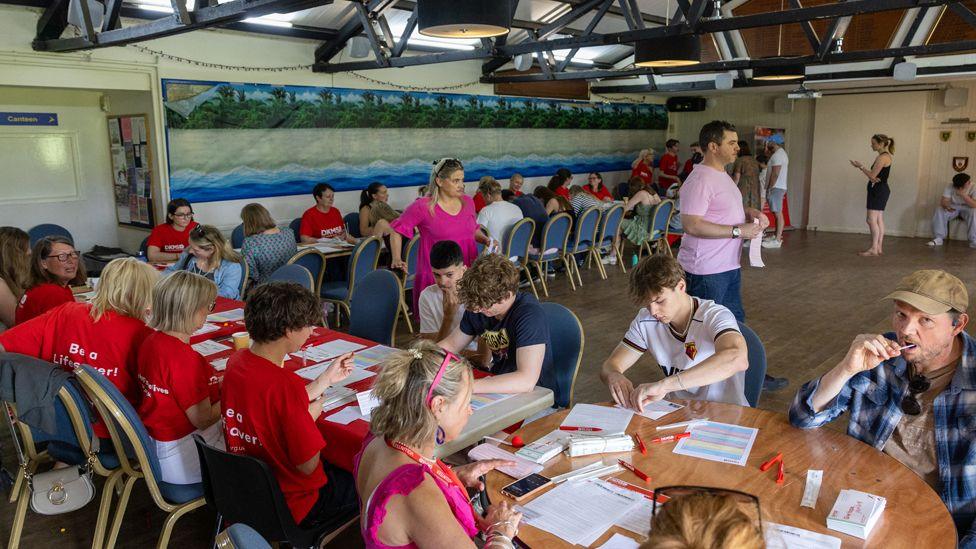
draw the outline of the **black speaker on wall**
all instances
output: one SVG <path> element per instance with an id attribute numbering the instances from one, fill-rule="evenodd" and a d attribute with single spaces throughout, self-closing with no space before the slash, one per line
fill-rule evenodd
<path id="1" fill-rule="evenodd" d="M 706 110 L 706 98 L 702 97 L 672 97 L 667 99 L 666 104 L 667 110 L 670 112 L 693 112 Z"/>

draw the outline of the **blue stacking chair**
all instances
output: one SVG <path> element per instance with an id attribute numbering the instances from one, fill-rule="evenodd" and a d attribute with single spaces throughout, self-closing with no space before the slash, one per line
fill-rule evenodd
<path id="1" fill-rule="evenodd" d="M 297 265 L 306 268 L 312 277 L 313 283 L 312 291 L 317 295 L 320 295 L 322 281 L 325 271 L 326 259 L 323 254 L 314 248 L 307 248 L 298 252 L 287 261 L 286 265 Z"/>
<path id="2" fill-rule="evenodd" d="M 271 549 L 271 546 L 261 535 L 248 525 L 241 523 L 237 523 L 230 526 L 219 534 L 216 539 L 216 546 L 223 549 Z"/>
<path id="3" fill-rule="evenodd" d="M 376 268 L 379 257 L 380 241 L 375 235 L 363 239 L 357 243 L 352 252 L 348 270 L 348 280 L 330 281 L 323 281 L 320 294 L 324 301 L 336 303 L 336 327 L 340 323 L 340 308 L 345 310 L 348 318 L 350 314 L 349 301 L 357 281 Z"/>
<path id="4" fill-rule="evenodd" d="M 538 272 L 545 297 L 549 296 L 546 279 L 546 269 L 552 261 L 562 261 L 569 278 L 573 291 L 576 287 L 572 269 L 567 254 L 568 241 L 572 226 L 572 219 L 568 213 L 563 212 L 550 217 L 543 229 L 539 253 L 534 255 L 530 254 L 529 259 Z M 555 251 L 545 254 L 546 250 L 555 249 Z"/>
<path id="5" fill-rule="evenodd" d="M 89 365 L 82 365 L 75 373 L 89 399 L 93 402 L 108 428 L 115 450 L 121 464 L 121 471 L 113 475 L 102 489 L 106 491 L 121 488 L 119 500 L 105 546 L 112 549 L 115 545 L 133 487 L 138 480 L 144 480 L 154 503 L 167 514 L 157 545 L 161 549 L 167 547 L 174 525 L 183 515 L 205 505 L 202 483 L 180 485 L 161 481 L 160 465 L 155 450 L 155 443 L 150 437 L 136 411 L 115 385 Z"/>
<path id="6" fill-rule="evenodd" d="M 525 218 L 515 223 L 508 231 L 502 244 L 502 251 L 505 256 L 516 263 L 529 282 L 532 292 L 538 300 L 538 295 L 531 272 L 528 267 L 529 263 L 529 249 L 532 237 L 535 231 L 535 221 L 531 218 Z"/>
<path id="7" fill-rule="evenodd" d="M 232 248 L 237 249 L 241 249 L 245 237 L 243 224 L 238 224 L 233 230 L 231 236 L 231 240 Z"/>
<path id="8" fill-rule="evenodd" d="M 581 364 L 584 347 L 584 334 L 582 326 L 578 318 L 571 310 L 560 304 L 552 302 L 542 302 L 542 306 L 550 332 L 550 341 L 552 348 L 553 363 L 555 368 L 558 387 L 555 397 L 555 406 L 572 408 L 573 403 L 573 394 L 577 375 Z"/>
<path id="9" fill-rule="evenodd" d="M 570 263 L 573 268 L 578 285 L 582 286 L 581 275 L 577 261 L 583 258 L 576 257 L 580 254 L 584 254 L 589 267 L 597 251 L 595 246 L 601 213 L 599 206 L 593 206 L 583 211 L 577 219 L 573 233 L 572 242 L 569 246 L 568 251 L 571 259 Z M 602 278 L 606 280 L 606 274 L 598 255 L 596 260 L 598 270 Z"/>
<path id="10" fill-rule="evenodd" d="M 745 324 L 738 322 L 740 331 L 746 342 L 749 366 L 745 375 L 745 385 L 744 389 L 746 398 L 751 407 L 757 408 L 763 388 L 763 384 L 767 368 L 767 363 L 765 349 L 757 334 Z"/>
<path id="11" fill-rule="evenodd" d="M 380 343 L 387 346 L 394 346 L 396 323 L 400 313 L 402 290 L 400 280 L 393 272 L 386 270 L 375 270 L 366 274 L 355 286 L 350 303 L 350 318 L 349 333 L 354 336 Z"/>
<path id="12" fill-rule="evenodd" d="M 73 244 L 73 237 L 67 229 L 59 225 L 55 224 L 46 223 L 33 226 L 28 232 L 30 244 L 32 248 L 36 242 L 41 239 L 48 236 L 62 236 L 67 238 Z"/>
<path id="13" fill-rule="evenodd" d="M 645 248 L 650 256 L 652 253 L 652 246 L 659 252 L 666 250 L 671 255 L 670 247 L 666 237 L 668 229 L 668 225 L 674 208 L 674 200 L 666 199 L 660 202 L 654 210 L 649 227 L 649 238 L 641 247 L 640 256 Z"/>
<path id="14" fill-rule="evenodd" d="M 310 291 L 313 291 L 315 287 L 315 282 L 312 275 L 306 267 L 296 264 L 287 264 L 278 268 L 269 276 L 268 281 L 281 281 L 298 283 Z"/>
<path id="15" fill-rule="evenodd" d="M 289 223 L 289 227 L 293 232 L 295 238 L 296 244 L 301 242 L 300 230 L 301 222 L 301 218 L 295 218 Z"/>
<path id="16" fill-rule="evenodd" d="M 250 281 L 249 274 L 249 266 L 246 260 L 242 256 L 240 263 L 242 271 L 242 276 L 239 288 L 239 299 L 243 300 L 245 295 L 246 290 Z"/>
<path id="17" fill-rule="evenodd" d="M 139 249 L 138 251 L 141 253 L 144 260 L 147 254 L 148 244 L 148 237 L 145 237 L 140 244 Z"/>
<path id="18" fill-rule="evenodd" d="M 618 264 L 624 273 L 627 273 L 625 263 L 622 259 L 622 246 L 618 239 L 622 218 L 623 220 L 624 209 L 623 205 L 618 204 L 604 211 L 601 217 L 600 224 L 598 231 L 596 251 L 597 257 L 602 260 L 602 255 L 601 250 L 609 247 L 613 253 L 615 253 L 618 259 Z"/>
<path id="19" fill-rule="evenodd" d="M 405 252 L 405 261 L 407 265 L 407 269 L 403 273 L 401 301 L 400 305 L 404 320 L 407 324 L 410 334 L 414 333 L 411 317 L 411 312 L 407 304 L 405 295 L 407 291 L 414 291 L 414 282 L 416 275 L 419 252 L 419 235 L 415 235 L 407 244 Z"/>
<path id="20" fill-rule="evenodd" d="M 350 212 L 343 217 L 344 223 L 348 234 L 356 238 L 361 238 L 362 236 L 360 229 L 360 216 L 358 212 Z"/>

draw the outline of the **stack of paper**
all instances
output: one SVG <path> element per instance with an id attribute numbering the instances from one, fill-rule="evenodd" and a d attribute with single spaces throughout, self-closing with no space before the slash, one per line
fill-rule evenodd
<path id="1" fill-rule="evenodd" d="M 523 522 L 550 533 L 571 543 L 588 546 L 595 542 L 608 528 L 642 501 L 643 496 L 598 479 L 589 479 L 585 481 L 564 483 L 538 497 L 528 504 L 520 508 L 523 512 Z"/>
<path id="2" fill-rule="evenodd" d="M 763 532 L 766 544 L 766 549 L 841 549 L 841 540 L 835 537 L 777 523 L 763 521 Z"/>
<path id="3" fill-rule="evenodd" d="M 668 414 L 678 410 L 679 410 L 685 406 L 664 400 L 651 402 L 644 405 L 644 412 L 634 412 L 651 420 L 657 420 Z M 622 406 L 618 405 L 616 406 L 622 409 Z"/>
<path id="4" fill-rule="evenodd" d="M 362 349 L 364 345 L 341 339 L 331 341 L 313 346 L 292 354 L 295 358 L 303 359 L 309 362 L 321 362 L 333 359 L 345 353 Z"/>
<path id="5" fill-rule="evenodd" d="M 886 498 L 854 490 L 841 490 L 830 513 L 827 518 L 827 527 L 865 540 L 883 512 L 886 504 Z"/>
<path id="6" fill-rule="evenodd" d="M 543 464 L 564 451 L 571 437 L 571 432 L 556 430 L 516 451 L 515 454 L 538 464 Z"/>
<path id="7" fill-rule="evenodd" d="M 240 321 L 244 319 L 244 308 L 237 308 L 231 310 L 215 313 L 211 313 L 207 318 L 207 322 L 216 323 Z"/>
<path id="8" fill-rule="evenodd" d="M 594 436 L 580 437 L 574 437 L 569 440 L 567 454 L 571 457 L 577 457 L 601 453 L 624 452 L 633 450 L 634 446 L 634 439 L 629 435 L 622 434 L 605 437 Z"/>
<path id="9" fill-rule="evenodd" d="M 329 387 L 322 395 L 323 400 L 322 403 L 324 408 L 328 407 L 331 408 L 335 404 L 342 401 L 347 402 L 354 400 L 356 394 L 354 390 L 344 387 L 336 386 L 334 387 Z"/>
<path id="10" fill-rule="evenodd" d="M 515 455 L 492 444 L 485 443 L 472 448 L 468 453 L 468 457 L 476 461 L 480 460 L 499 459 L 515 462 L 515 466 L 510 466 L 498 467 L 497 470 L 516 479 L 520 479 L 529 475 L 540 472 L 543 468 L 542 466 L 531 462 Z"/>
<path id="11" fill-rule="evenodd" d="M 560 425 L 565 426 L 582 427 L 600 429 L 600 435 L 620 434 L 625 432 L 634 414 L 632 410 L 589 404 L 576 404 Z"/>

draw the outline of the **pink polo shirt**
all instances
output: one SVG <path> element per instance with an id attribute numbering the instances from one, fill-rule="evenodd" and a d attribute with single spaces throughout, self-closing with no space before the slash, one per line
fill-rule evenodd
<path id="1" fill-rule="evenodd" d="M 725 171 L 719 171 L 700 163 L 695 165 L 680 191 L 681 214 L 701 216 L 708 222 L 725 225 L 734 225 L 744 223 L 745 219 L 741 193 L 734 182 Z M 699 238 L 686 233 L 682 238 L 678 260 L 686 272 L 698 275 L 707 275 L 720 273 L 740 268 L 741 239 L 731 238 L 731 230 L 728 238 Z"/>

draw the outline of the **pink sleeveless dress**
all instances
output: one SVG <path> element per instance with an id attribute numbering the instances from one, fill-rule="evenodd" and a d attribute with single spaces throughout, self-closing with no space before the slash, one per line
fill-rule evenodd
<path id="1" fill-rule="evenodd" d="M 378 540 L 378 531 L 386 516 L 386 506 L 390 498 L 396 495 L 407 495 L 420 485 L 426 476 L 432 478 L 444 496 L 456 520 L 469 537 L 476 536 L 478 530 L 473 511 L 466 494 L 457 485 L 444 483 L 434 475 L 428 466 L 417 463 L 403 465 L 394 470 L 378 484 L 364 505 L 361 520 L 361 533 L 367 549 L 413 549 L 417 547 L 414 543 L 400 546 L 389 546 Z M 357 478 L 362 453 L 374 437 L 371 433 L 364 441 L 362 450 L 355 457 L 353 475 Z"/>

